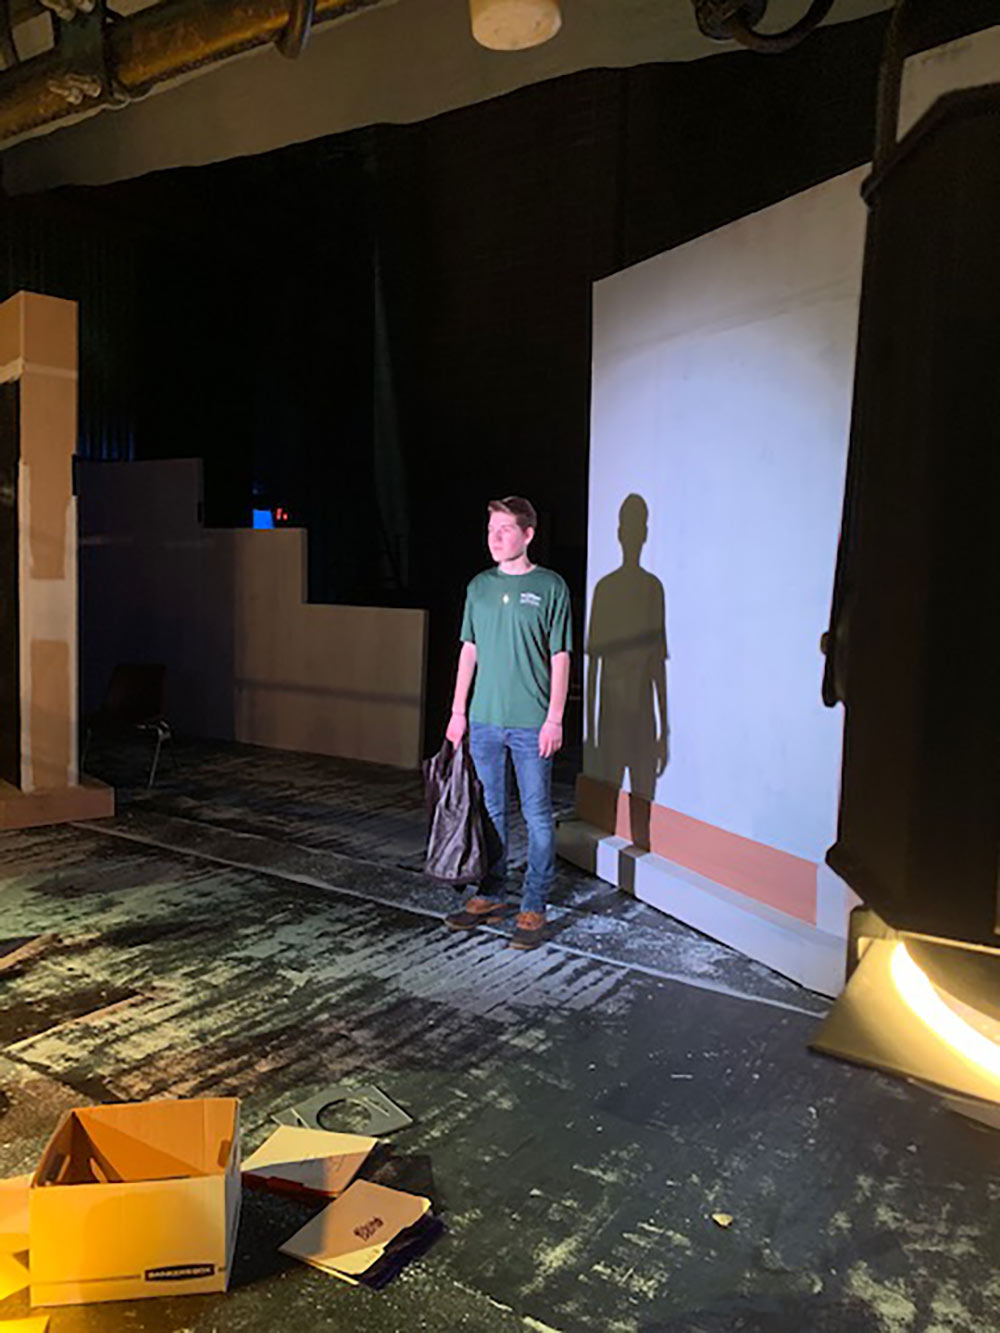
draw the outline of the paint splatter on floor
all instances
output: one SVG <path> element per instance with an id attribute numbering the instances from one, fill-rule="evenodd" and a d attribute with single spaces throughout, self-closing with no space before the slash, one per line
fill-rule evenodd
<path id="1" fill-rule="evenodd" d="M 105 824 L 0 835 L 0 895 L 6 939 L 57 933 L 48 948 L 0 978 L 7 1027 L 0 1017 L 0 1169 L 12 1173 L 28 1166 L 59 1111 L 79 1100 L 228 1092 L 243 1098 L 248 1147 L 266 1135 L 272 1114 L 326 1081 L 377 1082 L 416 1117 L 380 1169 L 431 1192 L 447 1221 L 447 1238 L 382 1294 L 359 1292 L 279 1259 L 275 1243 L 295 1229 L 294 1206 L 254 1195 L 243 1222 L 237 1283 L 229 1295 L 57 1312 L 52 1333 L 302 1329 L 571 1333 L 728 1333 L 736 1329 L 784 1333 L 987 1333 L 996 1327 L 1000 1239 L 992 1220 L 1000 1200 L 1000 1136 L 950 1114 L 919 1089 L 809 1054 L 805 1044 L 823 1002 L 574 871 L 563 870 L 554 938 L 534 955 L 508 951 L 502 931 L 455 937 L 439 923 L 454 897 L 414 873 L 420 830 L 419 790 L 410 776 L 318 759 L 202 746 L 183 751 L 176 775 Z M 25 1313 L 16 1296 L 0 1307 L 0 1317 Z M 736 1220 L 724 1230 L 711 1220 L 721 1210 Z"/>

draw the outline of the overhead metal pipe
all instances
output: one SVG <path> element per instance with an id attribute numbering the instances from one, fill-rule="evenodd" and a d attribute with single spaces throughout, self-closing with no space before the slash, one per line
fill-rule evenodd
<path id="1" fill-rule="evenodd" d="M 164 0 L 161 4 L 109 24 L 104 33 L 104 67 L 109 77 L 95 81 L 92 68 L 77 68 L 73 54 L 58 47 L 0 75 L 0 144 L 7 144 L 80 112 L 122 102 L 143 95 L 162 82 L 279 40 L 288 30 L 299 8 L 298 0 L 213 0 Z M 320 25 L 381 4 L 387 0 L 314 0 L 313 23 Z"/>

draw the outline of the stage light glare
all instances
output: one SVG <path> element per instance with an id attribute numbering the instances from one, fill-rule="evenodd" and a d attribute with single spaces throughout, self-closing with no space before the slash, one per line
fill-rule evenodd
<path id="1" fill-rule="evenodd" d="M 488 49 L 496 51 L 519 51 L 544 44 L 559 32 L 562 20 L 559 0 L 469 0 L 472 33 L 477 43 Z"/>
<path id="2" fill-rule="evenodd" d="M 890 966 L 891 975 L 898 993 L 912 1012 L 942 1041 L 981 1070 L 1000 1079 L 1000 1045 L 976 1030 L 948 1007 L 924 972 L 913 960 L 904 943 L 900 940 L 893 951 Z"/>

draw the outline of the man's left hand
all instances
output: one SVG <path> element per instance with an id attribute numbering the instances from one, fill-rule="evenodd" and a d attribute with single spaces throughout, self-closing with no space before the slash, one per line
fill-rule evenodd
<path id="1" fill-rule="evenodd" d="M 563 729 L 561 724 L 546 721 L 539 732 L 538 747 L 540 758 L 551 758 L 563 745 Z"/>

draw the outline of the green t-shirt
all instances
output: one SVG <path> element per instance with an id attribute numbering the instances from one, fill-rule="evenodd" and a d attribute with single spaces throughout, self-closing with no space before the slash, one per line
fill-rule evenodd
<path id="1" fill-rule="evenodd" d="M 506 727 L 541 728 L 549 707 L 552 655 L 571 649 L 571 608 L 567 585 L 557 573 L 537 566 L 527 574 L 509 576 L 495 567 L 476 576 L 468 585 L 460 639 L 477 645 L 476 668 L 470 721 Z"/>

